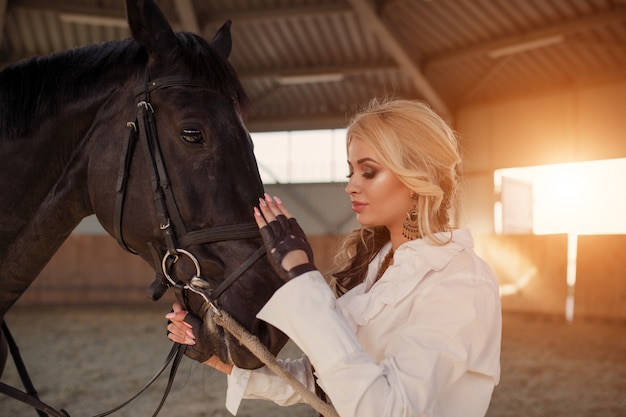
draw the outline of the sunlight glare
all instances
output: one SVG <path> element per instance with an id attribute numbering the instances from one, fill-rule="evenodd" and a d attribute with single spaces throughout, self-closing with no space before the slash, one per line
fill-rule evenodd
<path id="1" fill-rule="evenodd" d="M 612 160 L 596 161 L 497 170 L 495 184 L 502 183 L 502 177 L 514 178 L 531 182 L 533 187 L 533 233 L 538 234 L 573 233 L 578 234 L 609 234 L 626 233 L 626 195 L 622 182 L 626 175 L 626 159 L 616 159 Z"/>

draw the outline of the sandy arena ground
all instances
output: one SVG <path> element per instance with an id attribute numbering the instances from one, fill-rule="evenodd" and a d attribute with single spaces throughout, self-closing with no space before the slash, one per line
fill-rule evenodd
<path id="1" fill-rule="evenodd" d="M 169 310 L 166 304 L 145 306 L 29 307 L 18 306 L 8 313 L 7 321 L 42 400 L 58 409 L 63 408 L 73 417 L 89 417 L 108 410 L 129 398 L 159 369 L 171 346 L 165 336 L 165 313 Z M 626 416 L 626 322 L 580 321 L 569 324 L 560 318 L 527 316 L 507 314 L 504 318 L 502 358 L 502 381 L 495 391 L 488 417 L 622 417 Z M 225 377 L 209 368 L 185 358 L 182 363 L 172 392 L 159 415 L 165 417 L 223 417 L 231 415 L 224 409 Z M 312 417 L 318 414 L 308 406 L 280 407 L 269 402 L 244 400 L 238 415 L 242 417 Z M 157 383 L 130 405 L 112 416 L 150 417 L 159 402 L 167 377 L 166 372 Z M 35 411 L 13 399 L 0 395 L 0 417 L 36 416 Z M 8 365 L 1 381 L 21 388 L 13 362 Z M 287 356 L 299 355 L 297 348 L 289 344 L 280 355 Z"/>

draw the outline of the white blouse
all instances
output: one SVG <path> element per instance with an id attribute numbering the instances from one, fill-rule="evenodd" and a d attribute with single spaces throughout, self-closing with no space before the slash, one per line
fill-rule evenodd
<path id="1" fill-rule="evenodd" d="M 442 247 L 421 239 L 404 243 L 394 253 L 394 262 L 377 283 L 373 282 L 383 257 L 391 247 L 389 243 L 370 264 L 366 280 L 337 300 L 319 271 L 308 272 L 290 281 L 278 290 L 259 313 L 258 317 L 284 331 L 306 354 L 301 359 L 284 361 L 285 366 L 313 391 L 316 378 L 341 417 L 427 416 L 432 417 L 482 417 L 486 413 L 494 387 L 500 380 L 501 312 L 498 282 L 488 265 L 474 253 L 472 236 L 467 228 L 453 231 L 453 241 Z M 228 378 L 227 407 L 234 415 L 242 398 L 270 399 L 281 405 L 295 404 L 301 400 L 292 388 L 266 368 L 251 371 L 235 368 Z M 315 367 L 315 375 L 311 374 L 310 365 Z"/>

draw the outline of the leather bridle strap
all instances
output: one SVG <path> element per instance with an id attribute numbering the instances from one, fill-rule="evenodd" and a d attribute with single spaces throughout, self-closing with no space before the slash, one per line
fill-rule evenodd
<path id="1" fill-rule="evenodd" d="M 207 84 L 195 82 L 180 76 L 168 76 L 141 84 L 134 91 L 137 108 L 136 121 L 127 123 L 131 129 L 127 140 L 124 144 L 118 174 L 114 218 L 114 237 L 123 248 L 131 252 L 137 253 L 124 242 L 122 230 L 123 209 L 130 168 L 137 141 L 142 142 L 146 161 L 149 167 L 152 191 L 157 214 L 167 250 L 161 261 L 161 251 L 149 241 L 148 245 L 151 250 L 157 276 L 156 282 L 164 292 L 169 285 L 179 287 L 178 283 L 172 281 L 167 272 L 168 268 L 182 252 L 192 255 L 183 248 L 201 244 L 240 239 L 259 238 L 260 234 L 256 223 L 226 225 L 188 232 L 178 210 L 160 147 L 153 108 L 150 102 L 150 93 L 162 88 L 180 86 L 195 87 L 211 90 Z M 265 249 L 262 245 L 242 264 L 238 267 L 214 290 L 208 289 L 208 283 L 201 277 L 199 266 L 196 278 L 204 283 L 201 289 L 191 284 L 182 286 L 200 294 L 215 307 L 218 299 L 240 276 L 265 254 Z M 160 404 L 154 415 L 158 413 L 169 392 L 185 347 L 179 348 L 171 370 L 169 382 Z M 157 374 L 143 389 L 132 398 L 109 412 L 95 416 L 103 417 L 123 407 L 143 392 L 158 376 Z"/>
<path id="2" fill-rule="evenodd" d="M 179 238 L 178 241 L 181 247 L 187 247 L 199 244 L 241 239 L 254 238 L 260 237 L 259 228 L 255 223 L 250 223 L 248 224 L 242 224 L 218 226 L 208 229 L 193 231 Z"/>
<path id="3" fill-rule="evenodd" d="M 42 401 L 37 397 L 19 390 L 0 381 L 0 392 L 1 392 L 34 408 L 35 408 L 39 416 L 46 417 L 70 417 L 64 409 L 57 410 Z"/>
<path id="4" fill-rule="evenodd" d="M 186 228 L 178 210 L 160 147 L 154 114 L 154 110 L 150 102 L 150 94 L 158 89 L 181 86 L 199 88 L 212 91 L 211 87 L 205 83 L 193 81 L 186 77 L 176 75 L 163 77 L 150 81 L 146 75 L 144 84 L 138 86 L 134 91 L 134 95 L 137 101 L 137 124 L 139 140 L 145 144 L 144 148 L 146 159 L 150 165 L 150 171 L 153 193 L 160 224 L 164 237 L 168 254 L 175 254 L 178 247 L 176 239 L 187 234 Z"/>
<path id="5" fill-rule="evenodd" d="M 142 101 L 137 104 L 138 110 L 137 118 L 140 140 L 145 144 L 144 148 L 146 156 L 146 159 L 151 166 L 149 170 L 151 177 L 153 196 L 160 225 L 159 226 L 163 234 L 166 246 L 169 253 L 175 253 L 177 246 L 175 233 L 171 220 L 166 201 L 170 203 L 174 217 L 175 228 L 178 232 L 183 234 L 186 232 L 181 218 L 176 207 L 169 180 L 156 134 L 156 129 L 154 120 L 152 107 L 148 101 Z"/>
<path id="6" fill-rule="evenodd" d="M 266 250 L 264 246 L 261 246 L 243 263 L 226 278 L 216 289 L 211 292 L 210 297 L 212 300 L 214 305 L 216 304 L 218 299 L 224 291 L 228 288 L 249 268 L 258 260 L 266 254 Z"/>
<path id="7" fill-rule="evenodd" d="M 174 87 L 178 86 L 195 87 L 209 90 L 213 90 L 207 83 L 194 81 L 184 76 L 174 75 L 170 76 L 164 76 L 137 86 L 134 90 L 134 96 L 138 97 L 143 94 L 148 94 L 158 89 L 166 87 Z"/>
<path id="8" fill-rule="evenodd" d="M 167 385 L 160 402 L 152 417 L 156 417 L 160 411 L 172 387 L 177 370 L 186 349 L 186 345 L 174 343 L 161 368 L 139 391 L 125 402 L 114 408 L 103 413 L 98 414 L 93 417 L 105 417 L 119 410 L 130 403 L 140 395 L 154 383 L 171 362 L 172 364 Z"/>
<path id="9" fill-rule="evenodd" d="M 125 243 L 123 236 L 122 223 L 124 203 L 131 163 L 135 147 L 138 140 L 144 143 L 145 154 L 149 165 L 153 191 L 159 219 L 166 241 L 167 251 L 175 251 L 176 243 L 183 248 L 199 244 L 230 240 L 254 238 L 259 237 L 258 228 L 255 223 L 251 223 L 219 226 L 195 231 L 187 232 L 183 221 L 178 211 L 159 145 L 158 136 L 149 94 L 161 88 L 184 86 L 194 87 L 211 90 L 208 84 L 194 81 L 182 76 L 165 76 L 152 81 L 140 84 L 134 91 L 137 102 L 137 115 L 135 121 L 127 123 L 131 129 L 127 140 L 123 146 L 116 188 L 116 199 L 114 211 L 114 236 L 122 248 L 132 253 L 137 253 Z M 155 261 L 155 271 L 159 271 L 159 264 Z M 173 228 L 170 222 L 170 215 L 172 216 Z M 159 259 L 161 256 L 152 256 Z"/>
<path id="10" fill-rule="evenodd" d="M 128 122 L 127 126 L 130 128 L 128 139 L 124 142 L 116 186 L 116 198 L 114 210 L 113 236 L 123 249 L 134 254 L 138 253 L 127 245 L 123 238 L 122 229 L 123 210 L 126 193 L 126 188 L 130 171 L 130 168 L 137 138 L 137 127 L 136 122 Z"/>
<path id="11" fill-rule="evenodd" d="M 34 407 L 40 417 L 45 417 L 49 415 L 56 416 L 68 416 L 64 409 L 58 412 L 40 400 L 37 392 L 31 380 L 20 353 L 17 345 L 4 320 L 2 323 L 2 331 L 4 335 L 12 357 L 23 385 L 25 386 L 26 392 L 21 391 L 0 381 L 0 392 L 10 396 Z"/>

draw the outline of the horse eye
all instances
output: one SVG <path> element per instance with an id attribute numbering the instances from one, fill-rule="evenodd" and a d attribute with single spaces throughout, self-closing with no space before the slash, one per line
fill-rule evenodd
<path id="1" fill-rule="evenodd" d="M 198 144 L 203 143 L 203 137 L 202 132 L 198 129 L 183 129 L 180 134 L 181 139 L 189 143 Z"/>

